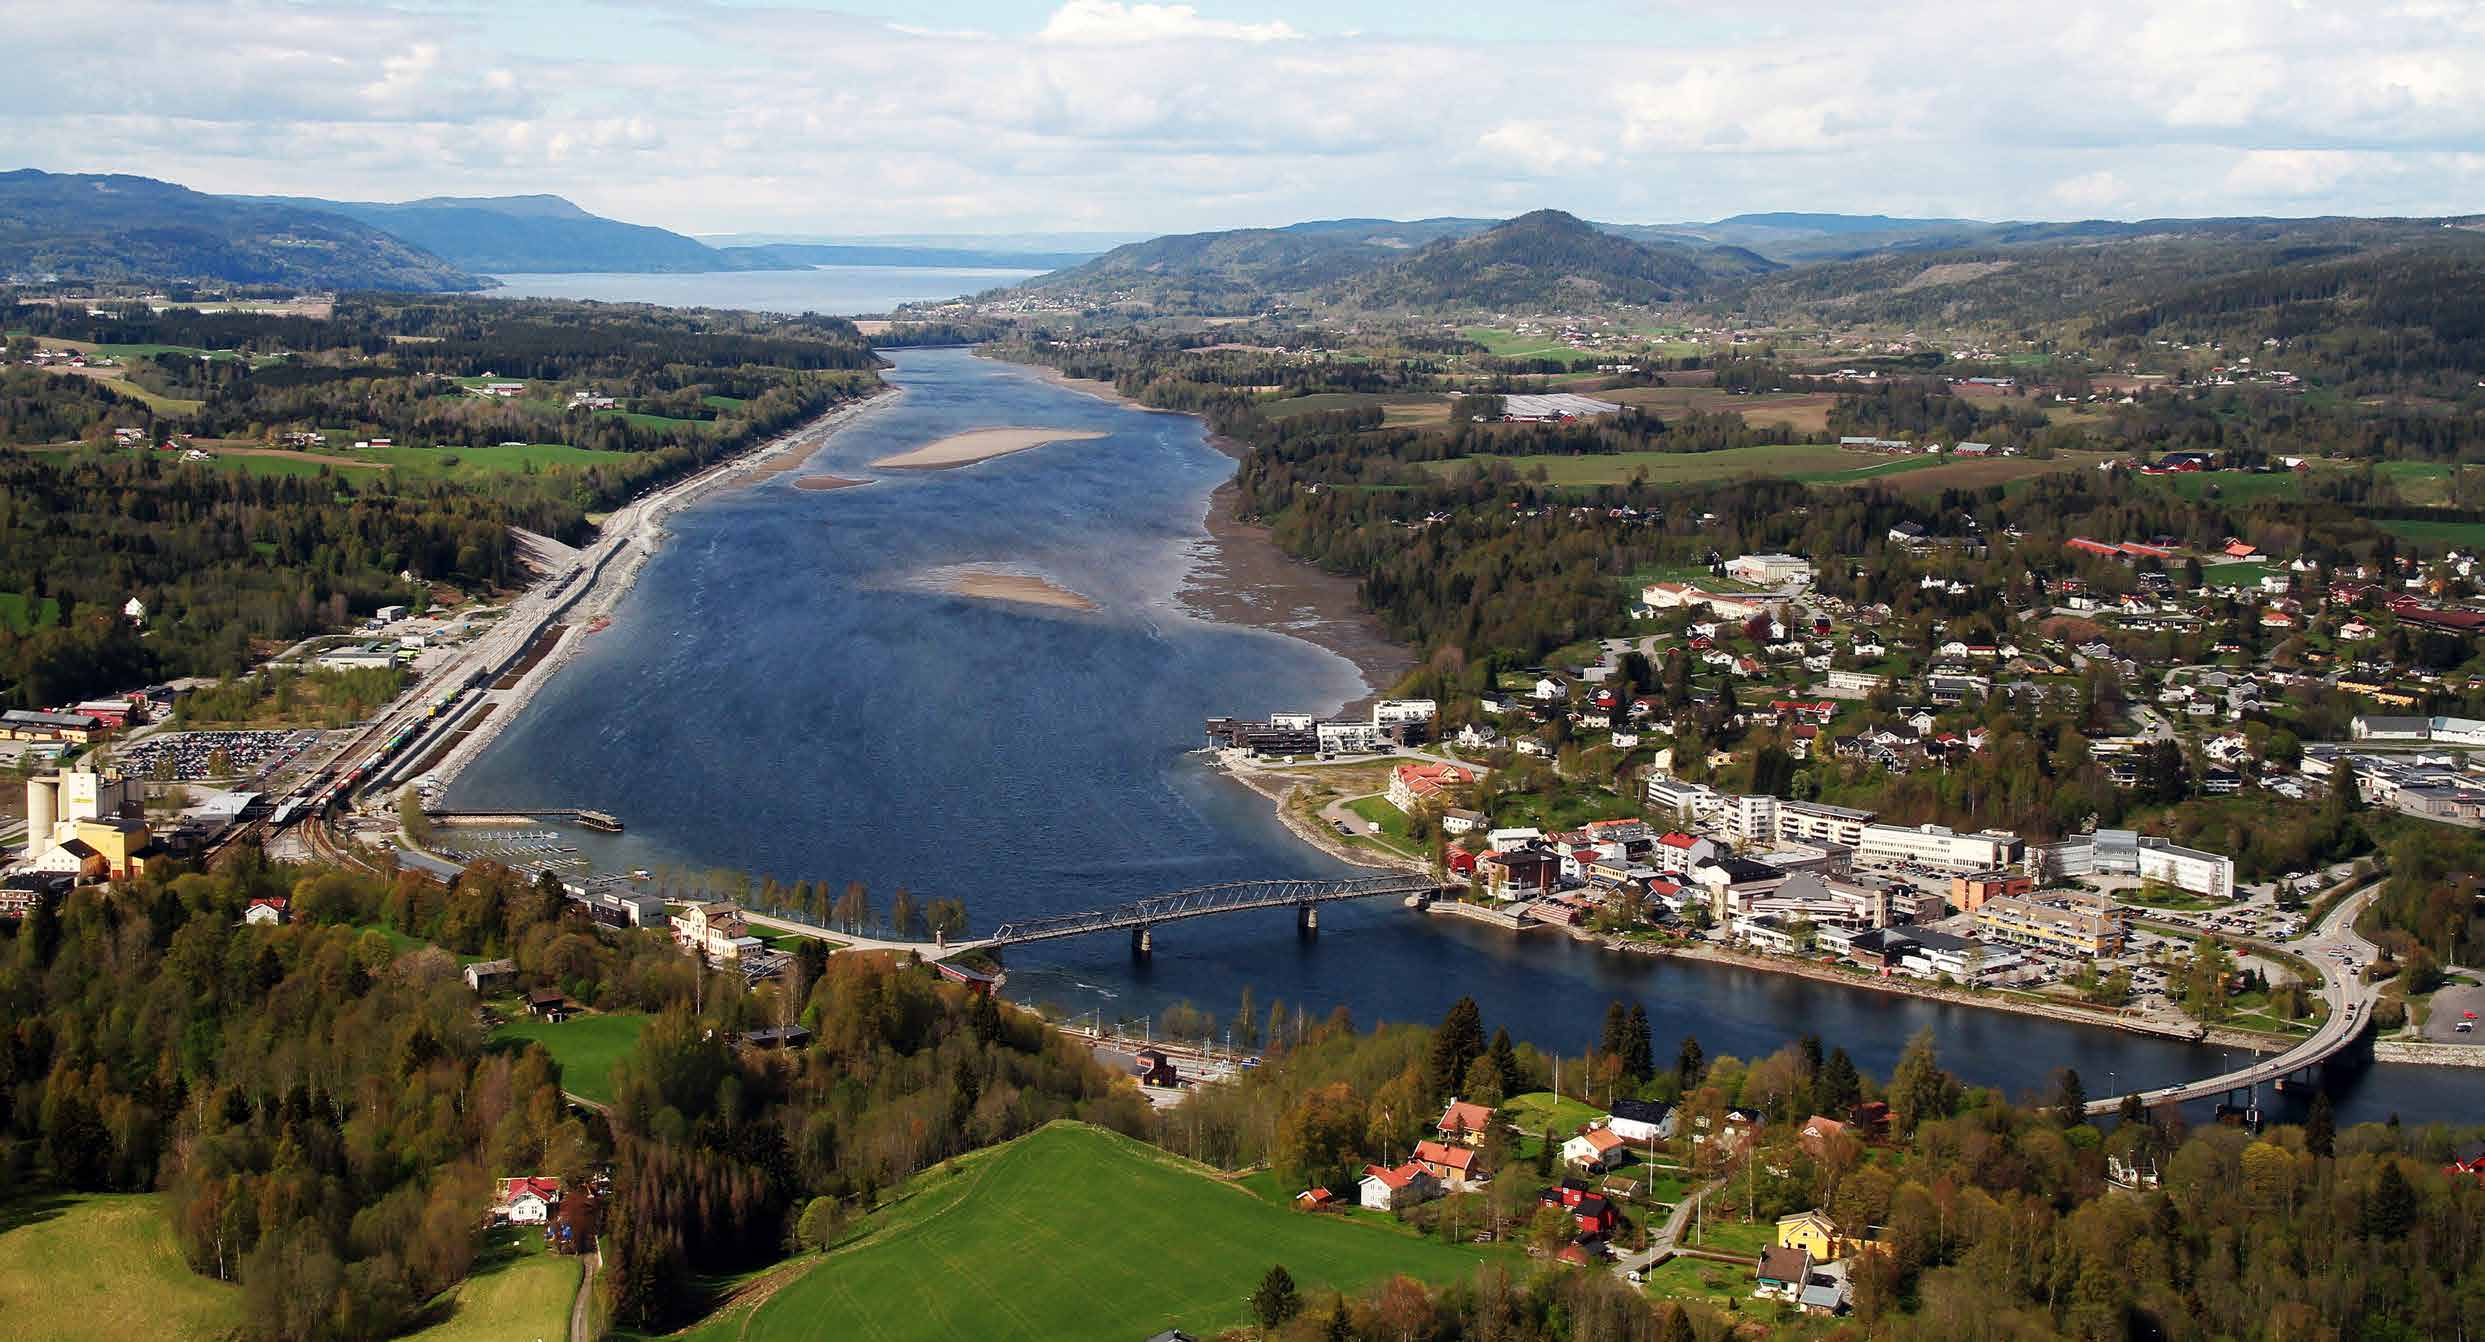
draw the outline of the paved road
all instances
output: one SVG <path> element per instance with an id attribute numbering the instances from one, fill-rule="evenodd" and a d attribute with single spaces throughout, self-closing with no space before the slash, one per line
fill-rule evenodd
<path id="1" fill-rule="evenodd" d="M 1723 1186 L 1725 1181 L 1717 1179 L 1693 1188 L 1677 1204 L 1666 1222 L 1651 1239 L 1646 1249 L 1622 1256 L 1614 1265 L 1615 1274 L 1626 1276 L 1633 1271 L 1642 1271 L 1671 1257 L 1678 1250 L 1680 1237 L 1699 1203 Z"/>
<path id="2" fill-rule="evenodd" d="M 2151 1106 L 2207 1100 L 2278 1079 L 2342 1050 L 2370 1025 L 2371 1010 L 2382 994 L 2380 984 L 2365 982 L 2361 970 L 2379 956 L 2378 948 L 2354 931 L 2354 920 L 2382 890 L 2379 878 L 2341 901 L 2306 938 L 2287 948 L 2246 938 L 2221 938 L 2233 945 L 2257 952 L 2294 955 L 2311 963 L 2322 978 L 2321 990 L 2330 1012 L 2316 1033 L 2287 1051 L 2210 1078 L 2140 1094 L 2142 1101 Z M 2090 1102 L 2086 1112 L 2095 1117 L 2115 1112 L 2124 1097 L 2114 1096 Z"/>

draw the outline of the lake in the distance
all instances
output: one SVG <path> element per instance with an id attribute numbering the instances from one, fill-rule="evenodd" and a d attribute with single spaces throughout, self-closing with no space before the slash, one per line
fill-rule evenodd
<path id="1" fill-rule="evenodd" d="M 450 789 L 455 806 L 579 805 L 614 811 L 629 833 L 575 838 L 607 870 L 733 868 L 791 880 L 866 881 L 882 909 L 895 888 L 964 900 L 978 929 L 1018 916 L 1094 908 L 1218 881 L 1337 873 L 1335 862 L 1294 839 L 1265 802 L 1192 756 L 1205 715 L 1332 710 L 1366 688 L 1350 663 L 1298 639 L 1196 620 L 1175 599 L 1208 543 L 1202 523 L 1211 491 L 1235 470 L 1192 417 L 1127 410 L 960 349 L 892 352 L 900 397 L 864 413 L 804 469 L 710 498 L 684 512 L 612 619 Z M 1610 999 L 1645 1003 L 1664 1056 L 1691 1034 L 1711 1053 L 1757 1058 L 1810 1031 L 1885 1077 L 1913 1033 L 1930 1027 L 1954 1071 L 2017 1096 L 2048 1093 L 2055 1068 L 2076 1066 L 2095 1095 L 2222 1071 L 2221 1050 L 1725 966 L 1624 956 L 1542 932 L 1524 938 L 1379 902 L 1325 906 L 1317 938 L 1298 940 L 1289 910 L 1224 916 L 1159 927 L 1153 960 L 1135 964 L 1120 934 L 1067 939 L 1008 951 L 1013 997 L 1133 1020 L 1184 999 L 1229 1015 L 1245 990 L 1321 1014 L 1345 1004 L 1360 1022 L 1434 1020 L 1462 993 L 1517 1037 L 1575 1053 L 1594 1044 Z M 2485 1071 L 2375 1066 L 2337 1081 L 2341 1119 L 2465 1119 L 2485 1106 Z M 942 472 L 873 471 L 870 461 L 974 427 L 1044 426 L 1104 433 Z M 1038 574 L 1099 604 L 1085 614 L 951 596 L 937 577 L 963 564 Z M 810 471 L 872 480 L 862 487 L 809 493 L 793 483 Z"/>
<path id="2" fill-rule="evenodd" d="M 883 313 L 905 303 L 943 300 L 1015 284 L 1044 272 L 1012 269 L 970 269 L 881 266 L 824 266 L 806 270 L 721 272 L 682 274 L 590 273 L 520 274 L 493 276 L 503 286 L 486 292 L 486 297 L 571 299 L 846 316 Z"/>

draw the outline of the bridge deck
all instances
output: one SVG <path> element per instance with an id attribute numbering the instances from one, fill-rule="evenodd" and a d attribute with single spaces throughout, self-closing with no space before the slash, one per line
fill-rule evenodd
<path id="1" fill-rule="evenodd" d="M 1000 925 L 988 936 L 971 944 L 978 948 L 994 948 L 1117 929 L 1151 927 L 1157 924 L 1250 909 L 1301 907 L 1342 900 L 1435 893 L 1439 883 L 1425 876 L 1394 875 L 1320 880 L 1309 879 L 1236 882 L 1207 886 L 1127 903 L 1112 908 L 1016 920 Z"/>

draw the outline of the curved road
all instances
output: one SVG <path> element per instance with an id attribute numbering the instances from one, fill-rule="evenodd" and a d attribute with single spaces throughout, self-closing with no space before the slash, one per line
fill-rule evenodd
<path id="1" fill-rule="evenodd" d="M 2221 1098 L 2232 1092 L 2269 1082 L 2324 1060 L 2345 1048 L 2369 1026 L 2373 1005 L 2381 998 L 2381 985 L 2364 981 L 2361 970 L 2379 956 L 2379 949 L 2354 931 L 2355 918 L 2381 892 L 2380 877 L 2335 906 L 2308 938 L 2290 948 L 2238 937 L 2231 944 L 2250 950 L 2288 954 L 2309 961 L 2322 978 L 2321 991 L 2330 1011 L 2316 1033 L 2286 1051 L 2232 1071 L 2177 1086 L 2137 1093 L 2140 1101 L 2151 1107 Z M 2095 1117 L 2115 1112 L 2126 1096 L 2118 1095 L 2089 1102 L 2085 1112 Z"/>

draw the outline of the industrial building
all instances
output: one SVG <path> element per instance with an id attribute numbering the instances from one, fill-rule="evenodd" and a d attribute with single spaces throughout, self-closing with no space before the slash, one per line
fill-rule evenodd
<path id="1" fill-rule="evenodd" d="M 1809 561 L 1798 556 L 1781 553 L 1762 553 L 1739 556 L 1724 565 L 1726 576 L 1740 581 L 1767 586 L 1777 586 L 1790 582 L 1808 580 L 1812 574 L 1812 567 Z"/>
<path id="2" fill-rule="evenodd" d="M 1625 408 L 1619 403 L 1598 400 L 1570 393 L 1509 394 L 1502 397 L 1504 422 L 1528 423 L 1552 422 L 1616 414 Z"/>

